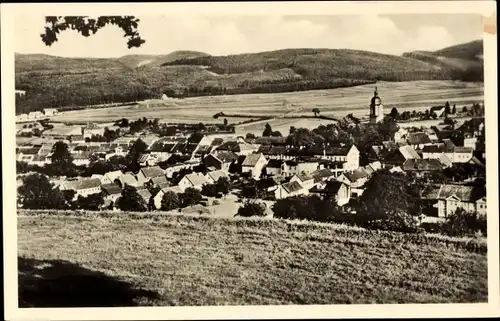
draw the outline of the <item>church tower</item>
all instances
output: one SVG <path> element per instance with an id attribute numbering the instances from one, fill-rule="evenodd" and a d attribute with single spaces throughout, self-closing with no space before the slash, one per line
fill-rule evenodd
<path id="1" fill-rule="evenodd" d="M 383 120 L 384 116 L 383 109 L 383 105 L 381 99 L 378 94 L 377 87 L 375 87 L 374 95 L 372 99 L 371 98 L 370 111 L 370 123 L 377 123 Z"/>

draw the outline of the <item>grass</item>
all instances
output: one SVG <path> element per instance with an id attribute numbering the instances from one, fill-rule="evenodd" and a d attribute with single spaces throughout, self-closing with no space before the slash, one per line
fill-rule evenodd
<path id="1" fill-rule="evenodd" d="M 233 305 L 371 303 L 458 303 L 487 301 L 487 275 L 486 244 L 474 240 L 456 239 L 440 236 L 410 235 L 398 233 L 370 231 L 358 228 L 330 224 L 259 219 L 230 219 L 193 215 L 165 215 L 149 213 L 93 213 L 21 211 L 18 217 L 18 255 L 23 268 L 19 276 L 22 303 L 28 306 L 83 306 L 89 302 L 67 302 L 70 298 L 81 297 L 80 293 L 114 293 L 115 300 L 103 298 L 104 303 L 92 302 L 93 306 L 156 305 Z M 45 302 L 42 298 L 56 293 L 61 302 Z M 89 282 L 81 282 L 83 276 Z"/>

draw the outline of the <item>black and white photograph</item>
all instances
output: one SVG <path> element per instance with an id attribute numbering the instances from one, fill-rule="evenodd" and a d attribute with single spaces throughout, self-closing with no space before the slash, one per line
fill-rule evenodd
<path id="1" fill-rule="evenodd" d="M 316 11 L 285 10 L 286 3 L 229 3 L 224 12 L 221 2 L 211 8 L 195 3 L 123 5 L 113 4 L 94 5 L 54 4 L 37 9 L 35 4 L 2 5 L 2 108 L 4 219 L 5 236 L 10 238 L 8 257 L 13 309 L 41 315 L 46 308 L 75 308 L 72 318 L 84 319 L 78 308 L 101 308 L 232 307 L 275 306 L 275 317 L 290 316 L 280 306 L 315 310 L 312 306 L 325 306 L 322 316 L 336 316 L 336 306 L 349 307 L 355 316 L 356 306 L 411 305 L 419 311 L 418 304 L 439 304 L 456 314 L 463 303 L 471 317 L 498 311 L 498 252 L 498 220 L 497 124 L 496 73 L 496 21 L 488 17 L 496 8 L 492 1 L 446 1 L 452 10 L 432 10 L 432 0 L 426 12 L 392 11 L 378 2 L 357 3 L 363 11 L 348 10 L 348 4 L 293 2 L 289 8 L 314 7 Z M 123 318 L 152 317 L 130 309 Z"/>

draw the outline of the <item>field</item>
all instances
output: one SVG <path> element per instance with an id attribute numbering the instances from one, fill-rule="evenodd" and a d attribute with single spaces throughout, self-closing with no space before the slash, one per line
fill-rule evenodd
<path id="1" fill-rule="evenodd" d="M 277 116 L 289 116 L 312 115 L 312 108 L 318 108 L 323 116 L 343 117 L 350 112 L 359 117 L 368 116 L 368 106 L 374 90 L 373 84 L 355 87 L 312 91 L 269 94 L 253 94 L 188 98 L 175 102 L 171 106 L 145 109 L 141 109 L 131 106 L 100 109 L 90 109 L 65 112 L 52 118 L 54 121 L 77 122 L 83 120 L 101 122 L 112 121 L 123 117 L 131 119 L 136 119 L 140 117 L 159 118 L 164 122 L 203 122 L 208 123 L 221 122 L 221 119 L 214 119 L 213 115 L 221 111 L 227 114 L 239 114 Z M 387 113 L 395 106 L 400 111 L 424 110 L 435 105 L 443 105 L 447 100 L 452 104 L 456 104 L 458 108 L 484 100 L 484 94 L 483 85 L 479 83 L 467 83 L 455 81 L 415 81 L 411 82 L 381 82 L 377 84 L 378 89 Z M 269 122 L 274 130 L 287 130 L 290 126 L 315 128 L 320 120 L 296 119 L 277 119 Z M 266 123 L 262 123 L 257 126 L 246 126 L 238 129 L 239 132 L 261 131 Z M 243 118 L 228 118 L 229 123 L 241 122 Z"/>
<path id="2" fill-rule="evenodd" d="M 434 236 L 412 235 L 389 232 L 378 232 L 336 225 L 261 219 L 229 219 L 192 215 L 127 214 L 123 213 L 85 213 L 65 212 L 44 214 L 40 212 L 20 212 L 18 216 L 18 247 L 20 306 L 52 307 L 158 305 L 234 305 L 287 304 L 384 303 L 432 303 L 487 302 L 487 273 L 486 244 L 475 241 Z"/>

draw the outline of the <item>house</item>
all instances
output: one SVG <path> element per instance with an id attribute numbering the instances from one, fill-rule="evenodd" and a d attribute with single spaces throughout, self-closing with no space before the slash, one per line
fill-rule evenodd
<path id="1" fill-rule="evenodd" d="M 149 182 L 152 178 L 165 176 L 165 174 L 163 170 L 158 166 L 152 166 L 154 167 L 149 167 L 141 168 L 137 174 L 137 181 L 142 185 L 147 182 Z"/>
<path id="2" fill-rule="evenodd" d="M 44 166 L 47 164 L 51 163 L 50 155 L 49 157 L 48 154 L 43 154 L 45 155 L 33 155 L 32 159 L 28 162 L 31 165 Z"/>
<path id="3" fill-rule="evenodd" d="M 294 156 L 286 152 L 291 148 L 281 145 L 276 146 L 270 145 L 261 145 L 258 151 L 258 153 L 262 153 L 267 157 L 265 158 L 278 159 L 292 159 Z"/>
<path id="4" fill-rule="evenodd" d="M 51 108 L 47 109 L 44 109 L 43 112 L 45 116 L 53 116 L 58 114 L 58 113 L 57 109 Z"/>
<path id="5" fill-rule="evenodd" d="M 382 167 L 382 166 L 381 162 L 377 161 L 370 163 L 366 166 L 364 168 L 366 172 L 370 175 L 371 175 L 375 172 L 381 169 Z"/>
<path id="6" fill-rule="evenodd" d="M 314 179 L 315 183 L 317 183 L 329 180 L 330 179 L 334 178 L 335 174 L 329 169 L 325 168 L 324 169 L 320 169 L 313 172 L 311 175 Z"/>
<path id="7" fill-rule="evenodd" d="M 138 162 L 141 167 L 154 166 L 158 163 L 158 160 L 156 156 L 148 153 L 142 153 L 139 155 Z"/>
<path id="8" fill-rule="evenodd" d="M 445 154 L 444 153 L 437 158 L 440 161 L 444 168 L 449 167 L 451 167 L 453 163 L 451 159 Z"/>
<path id="9" fill-rule="evenodd" d="M 324 196 L 325 197 L 333 197 L 335 201 L 338 206 L 342 206 L 348 203 L 351 197 L 351 190 L 350 186 L 342 182 L 338 181 L 328 181 L 325 186 L 321 189 L 315 188 L 311 190 L 312 193 L 316 193 Z"/>
<path id="10" fill-rule="evenodd" d="M 307 190 L 300 185 L 301 184 L 296 181 L 292 182 L 290 182 L 279 185 L 274 191 L 275 198 L 278 199 L 282 199 L 295 196 L 304 195 L 308 193 L 308 190 Z"/>
<path id="11" fill-rule="evenodd" d="M 287 172 L 288 166 L 287 166 L 285 161 L 278 159 L 271 159 L 273 158 L 269 159 L 265 167 L 267 177 L 268 176 L 274 176 L 281 175 L 282 173 L 282 169 L 286 170 L 283 172 Z"/>
<path id="12" fill-rule="evenodd" d="M 406 160 L 411 159 L 419 159 L 421 158 L 412 146 L 408 145 L 404 145 L 406 146 L 402 146 L 395 150 L 391 152 L 386 156 L 385 157 L 385 163 L 393 165 L 398 166 L 402 165 Z"/>
<path id="13" fill-rule="evenodd" d="M 282 175 L 286 177 L 291 176 L 302 173 L 308 174 L 312 173 L 320 168 L 320 166 L 319 162 L 315 161 L 285 161 L 286 167 L 284 165 L 282 168 Z"/>
<path id="14" fill-rule="evenodd" d="M 203 162 L 207 168 L 212 167 L 216 169 L 225 171 L 229 171 L 230 166 L 238 159 L 238 155 L 230 151 L 222 151 L 215 154 L 210 154 L 205 157 L 204 156 Z"/>
<path id="15" fill-rule="evenodd" d="M 178 186 L 182 191 L 183 192 L 189 187 L 201 190 L 203 185 L 208 183 L 208 181 L 204 175 L 200 173 L 193 173 L 185 175 L 180 181 L 179 180 Z"/>
<path id="16" fill-rule="evenodd" d="M 432 144 L 431 140 L 427 134 L 423 132 L 411 132 L 413 133 L 408 133 L 406 140 L 408 144 L 409 145 L 415 149 L 422 149 L 424 146 Z"/>
<path id="17" fill-rule="evenodd" d="M 295 174 L 290 180 L 290 182 L 298 182 L 303 188 L 308 190 L 314 187 L 315 183 L 314 177 L 308 174 L 302 173 L 298 173 L 300 174 Z"/>
<path id="18" fill-rule="evenodd" d="M 101 179 L 101 183 L 104 184 L 109 184 L 114 183 L 116 179 L 123 175 L 122 171 L 118 170 L 117 171 L 113 171 L 105 173 Z"/>
<path id="19" fill-rule="evenodd" d="M 255 144 L 249 144 L 243 141 L 227 141 L 222 144 L 215 149 L 215 154 L 218 154 L 218 152 L 223 151 L 230 151 L 238 155 L 248 155 L 254 153 L 258 151 L 260 146 Z"/>
<path id="20" fill-rule="evenodd" d="M 152 195 L 148 189 L 143 188 L 141 189 L 137 189 L 137 193 L 144 201 L 147 205 L 149 205 Z"/>
<path id="21" fill-rule="evenodd" d="M 351 172 L 346 172 L 337 177 L 337 181 L 340 181 L 345 183 L 351 187 L 353 189 L 362 187 L 367 181 L 369 178 L 369 174 L 362 168 L 361 168 Z"/>
<path id="22" fill-rule="evenodd" d="M 444 115 L 445 111 L 446 110 L 444 106 L 434 106 L 430 108 L 430 114 L 432 114 L 434 112 L 438 118 L 442 117 Z"/>
<path id="23" fill-rule="evenodd" d="M 79 153 L 75 153 L 71 156 L 73 156 L 73 164 L 75 164 L 77 166 L 87 166 L 90 164 L 90 160 L 89 158 L 92 154 L 92 152 L 86 151 Z"/>
<path id="24" fill-rule="evenodd" d="M 169 186 L 170 185 L 165 175 L 162 176 L 154 177 L 149 180 L 146 184 L 149 186 L 160 188 L 164 188 Z"/>
<path id="25" fill-rule="evenodd" d="M 430 189 L 424 195 L 424 199 L 430 200 L 436 202 L 433 207 L 438 209 L 437 210 L 436 216 L 444 218 L 455 212 L 459 207 L 469 212 L 476 212 L 483 215 L 487 215 L 486 202 L 486 197 L 484 189 L 480 189 L 469 186 L 461 185 L 443 184 L 441 185 Z"/>
<path id="26" fill-rule="evenodd" d="M 104 128 L 102 128 L 96 124 L 94 123 L 92 123 L 82 128 L 82 133 L 84 138 L 90 138 L 94 135 L 98 135 L 102 136 L 104 133 Z"/>
<path id="27" fill-rule="evenodd" d="M 43 113 L 39 111 L 36 111 L 28 113 L 28 119 L 30 120 L 34 120 L 38 119 L 43 118 Z"/>
<path id="28" fill-rule="evenodd" d="M 259 178 L 261 174 L 262 170 L 267 163 L 266 159 L 262 153 L 258 154 L 250 154 L 246 156 L 242 164 L 242 173 L 249 173 L 255 178 Z"/>
<path id="29" fill-rule="evenodd" d="M 79 134 L 70 134 L 72 135 L 68 135 L 68 138 L 71 143 L 85 143 L 85 139 L 83 135 Z"/>
<path id="30" fill-rule="evenodd" d="M 16 121 L 20 122 L 25 121 L 27 121 L 29 118 L 28 114 L 20 114 L 16 116 Z"/>
<path id="31" fill-rule="evenodd" d="M 409 159 L 403 163 L 402 169 L 407 172 L 411 171 L 414 172 L 425 172 L 442 170 L 443 169 L 443 165 L 439 159 Z"/>
<path id="32" fill-rule="evenodd" d="M 472 135 L 466 135 L 464 138 L 464 147 L 469 148 L 473 150 L 477 149 L 476 148 L 476 144 L 478 140 L 476 136 Z"/>
<path id="33" fill-rule="evenodd" d="M 393 137 L 395 142 L 401 142 L 406 141 L 406 135 L 408 134 L 408 130 L 402 127 L 401 127 L 394 133 L 394 137 Z"/>
<path id="34" fill-rule="evenodd" d="M 436 159 L 440 158 L 443 154 L 454 163 L 467 163 L 473 156 L 473 149 L 469 147 L 463 147 L 455 146 L 450 139 L 443 139 L 442 143 L 426 146 L 422 150 L 422 159 Z"/>
<path id="35" fill-rule="evenodd" d="M 181 171 L 183 169 L 190 169 L 199 165 L 199 162 L 184 162 L 183 164 L 179 164 L 172 166 L 169 167 L 165 169 L 165 173 L 167 177 L 168 178 L 172 178 L 172 175 L 177 172 Z"/>
<path id="36" fill-rule="evenodd" d="M 71 190 L 75 191 L 75 200 L 79 196 L 86 197 L 92 194 L 96 194 L 101 192 L 101 181 L 96 178 L 91 178 L 89 179 L 78 180 L 70 181 L 65 181 L 60 184 L 59 187 L 60 190 Z"/>
<path id="37" fill-rule="evenodd" d="M 161 209 L 161 202 L 164 194 L 170 191 L 171 192 L 175 192 L 173 193 L 179 194 L 183 192 L 179 186 L 171 186 L 169 187 L 165 187 L 160 190 L 154 197 L 153 201 L 155 206 L 157 209 Z"/>
<path id="38" fill-rule="evenodd" d="M 321 148 L 316 144 L 311 147 L 308 152 L 316 157 L 323 159 L 334 161 L 342 162 L 344 170 L 350 171 L 359 168 L 360 153 L 355 145 L 347 146 L 325 146 Z"/>
<path id="39" fill-rule="evenodd" d="M 104 197 L 104 199 L 110 202 L 115 203 L 117 199 L 121 196 L 121 190 L 120 186 L 114 183 L 109 183 L 111 184 L 105 184 L 101 185 L 101 189 L 103 193 Z"/>
<path id="40" fill-rule="evenodd" d="M 205 176 L 206 179 L 209 184 L 214 184 L 221 178 L 227 178 L 228 176 L 227 172 L 220 170 L 215 170 L 217 171 L 212 171 L 207 173 Z"/>
<path id="41" fill-rule="evenodd" d="M 136 177 L 131 172 L 127 172 L 117 178 L 119 185 L 123 188 L 127 185 L 135 187 L 137 187 L 141 186 Z"/>
<path id="42" fill-rule="evenodd" d="M 468 147 L 458 147 L 458 146 L 454 148 L 452 161 L 455 163 L 466 163 L 470 161 L 470 160 L 473 156 L 473 149 Z"/>

